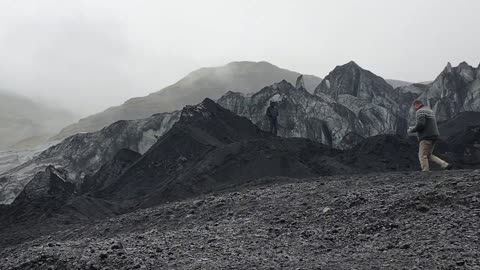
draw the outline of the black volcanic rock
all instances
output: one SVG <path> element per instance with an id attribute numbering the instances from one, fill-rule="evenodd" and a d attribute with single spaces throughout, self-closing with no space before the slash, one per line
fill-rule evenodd
<path id="1" fill-rule="evenodd" d="M 460 168 L 476 168 L 480 167 L 480 112 L 464 112 L 457 115 L 457 116 L 440 124 L 439 128 L 442 140 L 438 144 L 437 148 L 445 157 L 445 159 Z"/>
<path id="2" fill-rule="evenodd" d="M 30 232 L 18 229 L 14 231 L 0 231 L 0 265 L 6 269 L 102 269 L 274 269 L 474 269 L 480 267 L 480 244 L 478 240 L 478 217 L 480 185 L 480 170 L 423 173 L 407 172 L 307 178 L 302 180 L 282 177 L 267 178 L 271 185 L 251 186 L 178 202 L 174 202 L 87 224 L 72 226 L 30 241 L 17 240 Z M 121 243 L 122 250 L 112 250 L 117 243 Z"/>
<path id="3" fill-rule="evenodd" d="M 3 221 L 15 220 L 18 221 L 33 219 L 53 212 L 58 209 L 71 198 L 75 191 L 75 185 L 67 180 L 67 172 L 63 170 L 54 168 L 53 166 L 47 166 L 45 171 L 37 173 L 16 198 L 2 217 Z"/>
<path id="4" fill-rule="evenodd" d="M 443 122 L 439 123 L 440 136 L 444 139 L 454 136 L 465 131 L 470 127 L 475 126 L 480 126 L 480 112 L 463 112 L 458 114 L 453 118 Z"/>
<path id="5" fill-rule="evenodd" d="M 48 166 L 45 171 L 37 174 L 25 187 L 22 193 L 17 198 L 14 202 L 14 205 L 24 200 L 31 201 L 48 196 L 52 196 L 67 197 L 73 194 L 75 187 L 73 183 L 67 181 L 67 172 L 62 170 L 56 169 L 52 166 Z"/>
<path id="6" fill-rule="evenodd" d="M 480 167 L 480 125 L 475 126 L 469 126 L 464 130 L 453 136 L 450 136 L 446 141 L 447 144 L 452 154 L 452 160 L 460 166 L 464 168 L 476 168 Z"/>
<path id="7" fill-rule="evenodd" d="M 132 150 L 126 148 L 122 148 L 113 158 L 113 159 L 104 164 L 93 176 L 87 176 L 85 180 L 82 182 L 80 190 L 81 193 L 94 192 L 106 187 L 112 185 L 111 181 L 115 180 L 123 173 L 136 161 L 141 157 L 141 154 Z"/>
<path id="8" fill-rule="evenodd" d="M 69 174 L 68 179 L 80 186 L 85 177 L 93 175 L 104 164 L 112 159 L 120 149 L 127 148 L 135 152 L 144 153 L 167 131 L 177 122 L 180 117 L 180 111 L 169 113 L 157 114 L 147 118 L 139 120 L 119 121 L 99 131 L 91 133 L 79 133 L 64 140 L 60 143 L 47 149 L 31 160 L 0 175 L 5 181 L 0 183 L 0 203 L 11 203 L 15 197 L 38 171 L 43 171 L 49 164 L 67 170 Z"/>
<path id="9" fill-rule="evenodd" d="M 415 139 L 403 138 L 397 135 L 377 135 L 379 136 L 370 137 L 363 140 L 353 148 L 347 151 L 345 155 L 346 158 L 344 162 L 349 165 L 365 172 L 372 171 L 380 172 L 391 171 L 402 171 L 419 170 L 418 153 L 418 144 Z"/>
<path id="10" fill-rule="evenodd" d="M 382 135 L 365 140 L 353 149 L 345 151 L 336 150 L 306 139 L 294 138 L 289 139 L 274 137 L 262 131 L 246 118 L 238 116 L 207 99 L 197 106 L 188 106 L 182 111 L 181 120 L 146 153 L 114 181 L 109 181 L 110 185 L 95 193 L 95 197 L 115 201 L 129 202 L 134 205 L 150 206 L 169 201 L 173 201 L 245 184 L 253 179 L 275 176 L 307 177 L 311 176 L 367 172 L 417 169 L 418 163 L 416 152 L 418 147 L 415 142 L 393 135 Z M 281 83 L 278 88 L 283 88 Z"/>

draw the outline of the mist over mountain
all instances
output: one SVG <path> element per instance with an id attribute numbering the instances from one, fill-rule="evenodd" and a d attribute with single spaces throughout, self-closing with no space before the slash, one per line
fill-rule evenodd
<path id="1" fill-rule="evenodd" d="M 46 141 L 51 136 L 57 132 L 63 127 L 75 121 L 75 116 L 71 113 L 67 111 L 55 108 L 55 104 L 42 104 L 22 96 L 17 95 L 13 93 L 2 90 L 0 90 L 0 150 L 11 147 L 22 148 L 28 148 Z"/>
<path id="2" fill-rule="evenodd" d="M 144 118 L 156 113 L 167 112 L 181 109 L 183 106 L 196 104 L 206 98 L 218 99 L 224 94 L 229 91 L 235 91 L 248 94 L 252 93 L 265 86 L 282 80 L 286 80 L 293 84 L 300 73 L 283 69 L 266 62 L 248 62 L 233 62 L 226 65 L 218 67 L 202 68 L 192 72 L 178 82 L 159 91 L 144 97 L 139 97 L 130 99 L 120 106 L 110 108 L 100 113 L 82 119 L 76 124 L 66 127 L 56 138 L 64 138 L 79 132 L 88 132 L 98 130 L 118 120 L 128 120 Z M 320 83 L 321 79 L 315 76 L 309 75 L 304 75 L 306 88 L 312 91 Z"/>

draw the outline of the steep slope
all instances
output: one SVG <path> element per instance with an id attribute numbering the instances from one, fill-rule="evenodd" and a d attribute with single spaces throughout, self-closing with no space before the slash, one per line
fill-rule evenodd
<path id="1" fill-rule="evenodd" d="M 0 194 L 0 203 L 11 203 L 16 196 L 37 172 L 42 171 L 49 165 L 62 168 L 68 171 L 70 180 L 78 185 L 83 181 L 85 176 L 94 174 L 101 166 L 113 158 L 121 148 L 126 148 L 141 153 L 145 153 L 157 140 L 161 136 L 170 129 L 180 116 L 180 111 L 170 113 L 157 114 L 145 119 L 139 120 L 119 121 L 97 132 L 89 133 L 80 133 L 66 139 L 60 143 L 47 149 L 31 160 L 0 175 Z"/>
<path id="2" fill-rule="evenodd" d="M 359 65 L 352 61 L 344 65 L 338 66 L 326 76 L 322 82 L 315 90 L 315 94 L 322 93 L 332 96 L 336 101 L 344 95 L 348 95 L 359 98 L 360 100 L 376 104 L 377 105 L 390 105 L 397 94 L 392 86 L 388 84 L 385 80 L 369 71 L 362 69 Z"/>
<path id="3" fill-rule="evenodd" d="M 26 221 L 38 218 L 38 217 L 51 215 L 54 211 L 66 203 L 71 197 L 75 190 L 75 185 L 67 180 L 68 176 L 66 171 L 61 169 L 57 169 L 52 166 L 47 166 L 44 171 L 37 173 L 30 182 L 26 185 L 21 193 L 16 197 L 7 213 L 2 216 L 2 223 L 5 224 L 8 219 L 21 220 Z"/>
<path id="4" fill-rule="evenodd" d="M 247 180 L 260 177 L 280 175 L 285 176 L 309 176 L 323 174 L 339 173 L 343 171 L 348 171 L 345 166 L 334 160 L 321 163 L 315 162 L 314 157 L 325 158 L 336 153 L 336 151 L 303 139 L 291 140 L 271 137 L 268 133 L 262 131 L 246 118 L 238 116 L 227 110 L 207 98 L 200 104 L 196 106 L 187 106 L 183 111 L 179 122 L 130 168 L 116 180 L 114 184 L 96 193 L 97 197 L 123 201 L 132 200 L 137 201 L 146 206 L 173 200 L 177 200 L 243 183 Z"/>
<path id="5" fill-rule="evenodd" d="M 136 161 L 141 157 L 141 154 L 126 148 L 124 148 L 119 150 L 112 160 L 111 160 L 106 163 L 93 175 L 86 176 L 80 187 L 80 193 L 95 192 L 111 185 L 112 185 L 112 181 L 116 180 L 119 177 Z"/>
<path id="6" fill-rule="evenodd" d="M 394 133 L 405 135 L 407 124 L 405 117 L 406 113 L 401 111 L 401 104 L 397 103 L 402 100 L 400 92 L 396 90 L 383 79 L 369 71 L 362 68 L 352 61 L 344 65 L 335 67 L 315 90 L 316 95 L 324 94 L 330 96 L 338 103 L 350 109 L 364 122 L 370 122 L 370 126 L 374 128 L 377 134 Z"/>
<path id="7" fill-rule="evenodd" d="M 24 97 L 16 95 L 12 93 L 0 90 L 0 150 L 3 150 L 21 141 L 30 140 L 30 144 L 37 145 L 47 141 L 48 137 L 53 135 L 66 125 L 71 123 L 76 119 L 71 113 L 58 109 L 54 109 L 35 102 Z M 20 148 L 22 145 L 18 145 Z"/>
<path id="8" fill-rule="evenodd" d="M 87 132 L 96 131 L 116 121 L 121 120 L 139 119 L 144 118 L 156 113 L 167 112 L 181 109 L 186 105 L 191 105 L 199 103 L 206 97 L 216 99 L 220 97 L 228 91 L 236 91 L 244 93 L 250 93 L 265 86 L 284 79 L 293 83 L 300 74 L 295 72 L 283 69 L 266 62 L 234 62 L 220 67 L 204 68 L 194 71 L 176 83 L 161 90 L 145 97 L 141 97 L 130 99 L 120 106 L 110 108 L 103 112 L 91 116 L 81 120 L 78 123 L 65 128 L 60 134 L 54 138 L 61 139 L 79 132 Z M 321 79 L 314 76 L 305 76 L 305 84 L 308 89 L 312 89 L 320 83 Z"/>
<path id="9" fill-rule="evenodd" d="M 480 111 L 480 66 L 476 68 L 469 65 L 465 62 L 461 62 L 457 67 L 453 67 L 449 62 L 441 73 L 429 87 L 420 97 L 420 98 L 434 110 L 437 116 L 437 121 L 444 121 L 455 117 L 458 113 L 466 111 Z"/>
<path id="10" fill-rule="evenodd" d="M 102 269 L 366 269 L 475 269 L 480 267 L 480 244 L 478 240 L 478 210 L 480 206 L 480 171 L 471 171 L 420 173 L 393 173 L 309 178 L 301 180 L 279 177 L 266 179 L 271 185 L 258 187 L 251 186 L 226 193 L 215 194 L 135 212 L 87 225 L 65 227 L 62 231 L 28 242 L 12 245 L 20 236 L 20 231 L 0 233 L 0 246 L 11 245 L 0 252 L 0 264 L 7 269 Z"/>

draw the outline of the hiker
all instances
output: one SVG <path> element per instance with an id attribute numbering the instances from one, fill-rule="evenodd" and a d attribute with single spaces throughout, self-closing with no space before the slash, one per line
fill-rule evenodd
<path id="1" fill-rule="evenodd" d="M 266 114 L 269 120 L 270 124 L 270 133 L 274 134 L 273 135 L 277 136 L 278 122 L 277 118 L 278 116 L 278 110 L 276 102 L 272 101 L 270 101 L 270 105 L 267 109 Z"/>
<path id="2" fill-rule="evenodd" d="M 448 163 L 443 160 L 432 154 L 436 143 L 439 137 L 439 133 L 435 116 L 433 111 L 428 107 L 424 106 L 420 100 L 415 100 L 413 104 L 416 111 L 416 126 L 408 128 L 408 133 L 412 133 L 416 132 L 419 142 L 419 159 L 422 171 L 429 171 L 429 160 L 440 165 L 442 169 L 448 170 L 452 168 L 451 164 Z"/>

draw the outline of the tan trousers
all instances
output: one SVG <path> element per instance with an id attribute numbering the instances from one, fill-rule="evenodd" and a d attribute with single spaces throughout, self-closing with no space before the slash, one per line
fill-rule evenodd
<path id="1" fill-rule="evenodd" d="M 422 171 L 428 171 L 430 170 L 429 165 L 429 160 L 439 165 L 443 168 L 445 168 L 449 165 L 448 163 L 432 154 L 435 146 L 435 141 L 427 140 L 421 140 L 419 144 L 419 158 Z"/>

